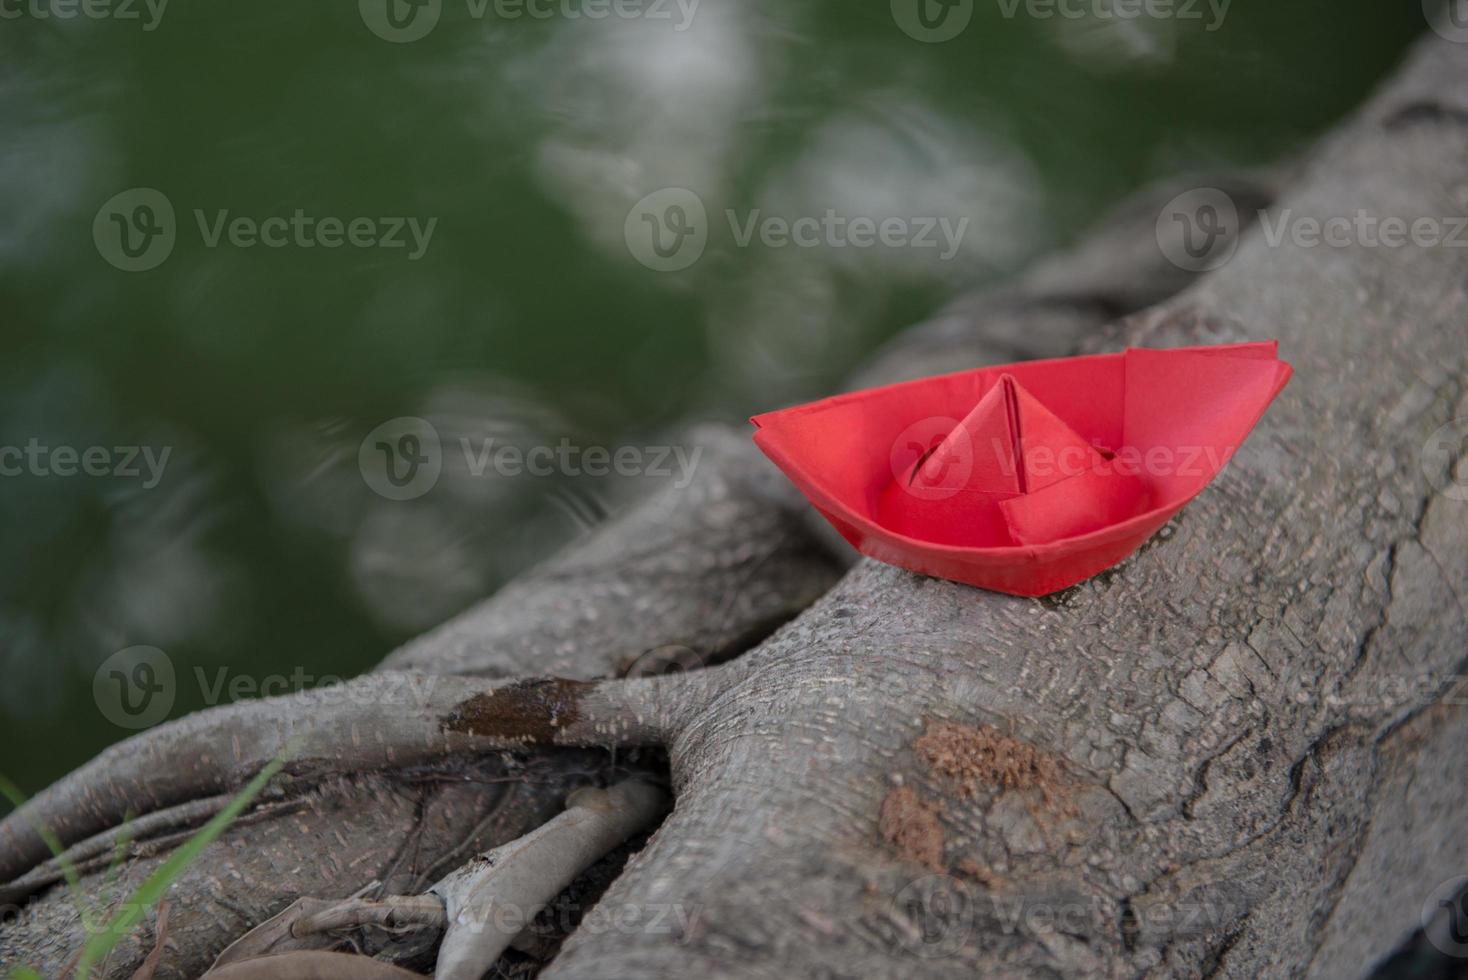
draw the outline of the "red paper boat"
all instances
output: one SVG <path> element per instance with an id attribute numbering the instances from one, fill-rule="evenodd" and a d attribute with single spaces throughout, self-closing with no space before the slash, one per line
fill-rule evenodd
<path id="1" fill-rule="evenodd" d="M 1277 342 L 1166 350 L 1129 349 L 1122 353 L 1028 362 L 950 374 L 846 394 L 754 417 L 756 442 L 850 543 L 866 555 L 914 571 L 1016 595 L 1041 596 L 1080 582 L 1127 557 L 1205 487 L 1227 463 L 1290 377 L 1291 366 L 1277 359 Z"/>

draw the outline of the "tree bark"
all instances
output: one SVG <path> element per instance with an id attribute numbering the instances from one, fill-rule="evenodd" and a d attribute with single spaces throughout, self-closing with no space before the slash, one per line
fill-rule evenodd
<path id="1" fill-rule="evenodd" d="M 0 933 L 0 959 L 57 975 L 83 938 L 80 913 L 43 867 L 47 853 L 25 821 L 41 816 L 70 846 L 117 825 L 127 809 L 182 808 L 242 784 L 284 736 L 304 726 L 323 733 L 282 784 L 173 887 L 161 977 L 196 976 L 228 942 L 301 896 L 414 893 L 466 859 L 543 824 L 573 787 L 663 771 L 659 755 L 600 748 L 661 747 L 676 808 L 600 899 L 630 926 L 574 932 L 540 975 L 551 978 L 1358 976 L 1420 927 L 1420 908 L 1438 883 L 1468 871 L 1468 813 L 1459 788 L 1468 727 L 1454 690 L 1468 650 L 1468 523 L 1458 458 L 1426 447 L 1448 421 L 1467 415 L 1468 249 L 1271 244 L 1268 227 L 1249 230 L 1229 264 L 1196 280 L 1165 262 L 1153 237 L 1157 214 L 1181 183 L 1146 193 L 1073 251 L 1044 262 L 1014 285 L 961 301 L 884 349 L 856 382 L 863 384 L 982 364 L 1135 345 L 1168 346 L 1277 338 L 1296 375 L 1223 475 L 1135 557 L 1084 584 L 1039 601 L 988 593 L 862 560 L 847 570 L 802 504 L 738 433 L 706 426 L 696 436 L 710 448 L 694 486 L 650 500 L 484 604 L 394 654 L 384 666 L 441 679 L 443 686 L 395 722 L 370 693 L 404 683 L 400 672 L 354 682 L 370 704 L 336 712 L 309 694 L 204 712 L 119 744 L 0 825 L 0 873 L 23 906 Z M 1397 77 L 1292 172 L 1271 216 L 1449 218 L 1468 205 L 1468 47 L 1434 39 L 1421 43 Z M 155 945 L 151 921 L 110 960 L 105 976 L 128 977 Z M 1274 197 L 1274 176 L 1220 182 L 1247 215 Z M 123 888 L 154 869 L 174 836 L 157 836 L 120 871 Z M 97 870 L 83 878 L 87 899 L 120 895 Z M 679 676 L 615 680 L 668 666 L 701 668 Z M 519 680 L 549 675 L 596 683 L 545 686 Z"/>

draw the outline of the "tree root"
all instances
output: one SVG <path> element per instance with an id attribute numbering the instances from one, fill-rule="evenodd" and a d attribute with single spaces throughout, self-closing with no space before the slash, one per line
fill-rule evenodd
<path id="1" fill-rule="evenodd" d="M 427 927 L 443 930 L 448 923 L 442 901 L 431 895 L 416 896 L 394 896 L 381 900 L 353 899 L 304 915 L 292 929 L 293 934 L 303 936 L 369 927 L 373 927 L 391 931 Z"/>
<path id="2" fill-rule="evenodd" d="M 227 793 L 188 802 L 139 817 L 90 837 L 69 848 L 61 856 L 52 857 L 13 882 L 0 886 L 0 903 L 15 903 L 34 893 L 64 880 L 70 871 L 82 876 L 104 870 L 116 861 L 148 856 L 177 846 L 227 804 L 231 798 Z M 286 800 L 278 803 L 259 804 L 234 822 L 238 826 L 272 818 L 305 805 L 303 800 Z"/>
<path id="3" fill-rule="evenodd" d="M 1444 847 L 1463 837 L 1451 792 L 1410 800 L 1401 786 L 1448 785 L 1465 741 L 1446 709 L 1387 756 L 1376 739 L 1421 705 L 1394 693 L 1410 676 L 1462 674 L 1462 520 L 1428 499 L 1408 450 L 1461 399 L 1462 381 L 1413 383 L 1432 364 L 1461 363 L 1464 271 L 1461 250 L 1272 247 L 1255 237 L 1190 297 L 1139 317 L 1108 341 L 1170 346 L 1278 334 L 1301 375 L 1223 478 L 1154 544 L 1111 573 L 1041 602 L 987 595 L 865 562 L 823 601 L 733 665 L 681 676 L 676 688 L 538 681 L 455 689 L 455 696 L 374 714 L 292 702 L 291 719 L 317 712 L 328 730 L 297 762 L 305 770 L 405 766 L 457 746 L 669 743 L 679 808 L 600 899 L 604 907 L 698 909 L 697 926 L 679 931 L 577 929 L 544 971 L 545 980 L 601 980 L 615 976 L 1043 976 L 1340 975 L 1318 964 L 1359 965 L 1417 926 L 1423 871 L 1442 871 Z M 989 296 L 936 320 L 879 366 L 886 379 L 984 360 L 1035 355 L 1176 282 L 1155 237 L 1166 195 L 1134 212 L 1130 235 L 1097 239 L 1002 303 Z M 1457 122 L 1468 65 L 1463 46 L 1434 42 L 1389 92 L 1332 141 L 1289 206 L 1305 212 L 1443 214 L 1467 137 Z M 1047 827 L 1001 774 L 971 788 L 918 747 L 929 721 L 998 728 L 1078 773 L 1073 815 L 1051 806 Z M 138 773 L 171 760 L 225 788 L 242 762 L 271 756 L 285 737 L 244 713 L 221 731 L 194 719 L 187 744 L 139 747 L 105 756 L 133 798 L 168 794 Z M 228 965 L 216 977 L 414 977 L 378 961 L 315 950 Z M 908 787 L 940 832 L 933 870 L 892 849 L 881 827 L 882 806 L 896 786 Z M 657 631 L 642 588 L 604 585 L 586 568 L 626 576 L 625 550 L 606 540 L 572 571 L 627 611 L 641 651 Z M 505 633 L 465 628 L 444 656 L 449 669 L 488 669 Z M 80 792 L 31 814 L 92 813 L 113 775 L 106 766 L 90 769 Z M 320 901 L 295 919 L 405 921 L 413 915 Z M 608 641 L 590 642 L 578 621 L 579 676 L 606 674 Z M 696 563 L 673 561 L 645 580 L 656 595 L 676 595 Z M 561 627 L 572 604 L 559 594 L 532 611 Z M 500 600 L 475 628 L 530 602 L 528 588 Z M 0 861 L 12 861 L 13 819 L 0 829 Z M 506 868 L 534 834 L 495 850 Z M 1332 704 L 1331 691 L 1365 696 L 1349 712 Z M 549 645 L 536 640 L 516 654 L 532 664 Z M 1138 261 L 1163 272 L 1155 281 L 1128 271 Z M 1295 703 L 1298 678 L 1323 697 Z M 1441 101 L 1441 128 L 1419 108 Z M 221 928 L 192 940 L 212 952 Z M 1402 814 L 1431 816 L 1405 833 Z M 1381 120 L 1417 120 L 1381 135 Z"/>
<path id="4" fill-rule="evenodd" d="M 67 846 L 117 828 L 129 814 L 152 814 L 236 789 L 274 758 L 289 757 L 288 773 L 318 781 L 323 775 L 412 765 L 452 755 L 535 745 L 613 748 L 664 745 L 686 716 L 702 704 L 710 670 L 685 674 L 595 682 L 536 680 L 498 683 L 476 678 L 383 672 L 333 687 L 222 707 L 183 718 L 120 742 L 0 821 L 0 880 L 13 881 L 47 859 L 50 851 L 38 828 L 47 827 Z"/>
<path id="5" fill-rule="evenodd" d="M 286 955 L 320 954 L 345 942 L 350 933 L 367 928 L 399 932 L 424 930 L 443 934 L 434 980 L 478 980 L 543 908 L 582 872 L 633 835 L 652 826 L 666 811 L 670 801 L 665 791 L 635 778 L 606 789 L 585 788 L 570 795 L 566 811 L 519 839 L 474 857 L 421 895 L 370 900 L 355 896 L 339 902 L 304 898 L 240 938 L 218 957 L 208 977 L 225 977 L 250 964 L 278 965 Z"/>

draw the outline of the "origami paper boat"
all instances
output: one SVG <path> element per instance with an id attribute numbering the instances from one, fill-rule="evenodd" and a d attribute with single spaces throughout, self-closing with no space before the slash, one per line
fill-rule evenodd
<path id="1" fill-rule="evenodd" d="M 1126 558 L 1212 481 L 1232 456 L 1291 376 L 1291 366 L 1277 358 L 1277 342 L 1163 350 L 1129 349 L 1122 353 L 1028 362 L 966 371 L 856 392 L 754 417 L 755 441 L 852 545 L 870 557 L 911 570 L 1015 595 L 1042 596 L 1086 579 Z"/>

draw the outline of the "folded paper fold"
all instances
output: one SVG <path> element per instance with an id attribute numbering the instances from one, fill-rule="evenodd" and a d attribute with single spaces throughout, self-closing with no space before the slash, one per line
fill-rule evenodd
<path id="1" fill-rule="evenodd" d="M 844 395 L 755 417 L 756 441 L 836 528 L 863 553 L 909 569 L 1018 595 L 1042 595 L 1079 582 L 1129 555 L 1221 471 L 1291 374 L 1272 342 L 1169 350 L 1129 349 L 1123 353 L 1025 363 L 961 372 Z"/>

